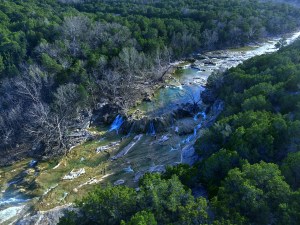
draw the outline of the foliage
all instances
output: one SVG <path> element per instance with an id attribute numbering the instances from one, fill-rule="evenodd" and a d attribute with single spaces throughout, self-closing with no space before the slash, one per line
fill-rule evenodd
<path id="1" fill-rule="evenodd" d="M 208 91 L 217 99 L 224 101 L 224 110 L 213 125 L 205 131 L 203 135 L 196 143 L 196 148 L 202 159 L 198 167 L 200 180 L 208 190 L 211 199 L 212 209 L 216 214 L 213 224 L 296 224 L 299 219 L 298 211 L 299 207 L 298 191 L 299 187 L 299 151 L 300 147 L 299 136 L 300 119 L 299 115 L 300 61 L 299 56 L 300 42 L 299 40 L 289 46 L 281 48 L 278 52 L 255 57 L 238 66 L 218 75 L 216 79 L 209 79 Z"/>
<path id="2" fill-rule="evenodd" d="M 146 86 L 161 81 L 168 70 L 172 60 L 179 59 L 200 49 L 209 49 L 230 46 L 237 46 L 272 35 L 293 31 L 299 24 L 300 10 L 287 5 L 246 0 L 242 2 L 237 0 L 206 0 L 202 1 L 186 0 L 149 1 L 121 0 L 116 1 L 46 0 L 41 1 L 33 0 L 27 1 L 18 0 L 14 1 L 0 1 L 0 81 L 0 125 L 1 129 L 0 138 L 6 142 L 0 144 L 0 148 L 12 152 L 17 151 L 15 146 L 26 143 L 28 149 L 36 149 L 40 155 L 56 155 L 66 153 L 71 144 L 69 135 L 79 125 L 75 123 L 75 117 L 81 118 L 97 107 L 98 103 L 109 102 L 126 114 L 131 106 L 141 99 Z M 59 114 L 55 105 L 55 92 L 62 86 L 67 89 L 75 83 L 83 99 L 76 109 L 77 115 L 73 115 L 69 123 L 58 123 Z M 5 95 L 16 96 L 11 84 L 18 83 L 19 76 L 29 86 L 34 86 L 28 77 L 27 71 L 35 67 L 35 76 L 44 78 L 40 88 L 35 90 L 27 105 L 28 96 L 19 94 L 15 105 L 15 97 L 6 99 Z M 268 110 L 272 108 L 268 101 L 272 96 L 261 95 L 244 98 L 241 106 L 242 110 Z M 43 113 L 37 108 L 44 108 L 44 116 L 51 113 L 51 120 L 47 121 L 48 129 L 41 129 L 44 125 L 34 124 L 27 127 L 28 121 L 32 121 L 31 114 Z M 278 101 L 287 102 L 282 109 L 288 111 L 295 99 L 282 99 Z M 294 89 L 296 76 L 291 77 L 287 85 Z M 35 107 L 31 99 L 39 99 L 43 107 Z M 257 76 L 256 79 L 269 81 L 269 74 L 262 76 Z M 50 127 L 63 130 L 57 136 Z M 45 137 L 36 139 L 42 132 L 46 132 Z M 285 73 L 289 73 L 289 68 L 283 68 Z M 293 68 L 294 74 L 298 70 Z M 51 141 L 47 141 L 51 135 Z"/>
<path id="3" fill-rule="evenodd" d="M 104 189 L 98 188 L 79 203 L 78 206 L 81 212 L 77 216 L 69 215 L 61 220 L 59 224 L 70 224 L 77 219 L 78 223 L 83 224 L 120 224 L 145 224 L 149 225 L 160 224 L 200 224 L 208 222 L 207 201 L 203 198 L 195 199 L 191 194 L 190 190 L 186 190 L 175 175 L 168 179 L 162 179 L 160 174 L 146 174 L 140 182 L 140 191 L 130 188 L 121 186 L 117 187 L 108 187 Z"/>
<path id="4" fill-rule="evenodd" d="M 12 155 L 17 145 L 26 143 L 25 149 L 33 149 L 34 156 L 43 155 L 54 156 L 65 153 L 71 145 L 72 132 L 81 126 L 77 120 L 96 108 L 97 103 L 108 102 L 115 105 L 125 113 L 142 96 L 145 85 L 159 82 L 168 70 L 171 61 L 188 55 L 199 49 L 211 49 L 230 46 L 241 46 L 265 37 L 295 30 L 299 25 L 300 9 L 284 4 L 273 3 L 269 1 L 235 0 L 165 0 L 147 1 L 125 0 L 108 1 L 54 0 L 0 1 L 0 140 L 1 156 Z M 123 186 L 98 188 L 77 204 L 79 213 L 70 213 L 61 219 L 60 224 L 211 224 L 296 224 L 300 219 L 299 167 L 300 131 L 300 40 L 287 48 L 283 39 L 276 46 L 281 49 L 276 53 L 259 56 L 225 72 L 213 74 L 208 81 L 207 90 L 213 97 L 223 101 L 225 108 L 214 124 L 206 130 L 195 146 L 202 160 L 195 168 L 189 168 L 184 165 L 168 168 L 164 175 L 147 174 L 141 179 L 139 190 Z M 208 189 L 211 204 L 203 197 L 195 199 L 188 187 L 198 187 L 198 180 Z"/>
<path id="5" fill-rule="evenodd" d="M 246 164 L 240 169 L 234 169 L 229 172 L 227 177 L 220 188 L 216 197 L 212 203 L 217 209 L 218 215 L 219 216 L 230 219 L 232 221 L 242 220 L 249 224 L 270 224 L 271 221 L 276 224 L 284 224 L 287 218 L 282 219 L 282 213 L 289 217 L 294 208 L 289 208 L 289 201 L 291 197 L 291 191 L 288 184 L 285 182 L 277 165 L 263 162 L 254 165 Z M 289 218 L 291 222 L 293 218 Z"/>
<path id="6" fill-rule="evenodd" d="M 285 177 L 287 181 L 291 186 L 291 187 L 295 189 L 295 190 L 300 188 L 300 153 L 299 151 L 297 152 L 288 154 L 288 156 L 284 159 L 282 164 L 281 167 L 282 172 Z"/>
<path id="7" fill-rule="evenodd" d="M 180 164 L 176 166 L 167 166 L 165 173 L 162 174 L 162 178 L 166 179 L 170 179 L 173 175 L 176 175 L 184 186 L 193 187 L 196 183 L 195 177 L 197 176 L 197 169 L 188 165 L 184 164 Z"/>
<path id="8" fill-rule="evenodd" d="M 218 188 L 220 185 L 222 180 L 226 177 L 229 170 L 233 168 L 237 167 L 240 165 L 240 161 L 239 156 L 236 151 L 230 151 L 223 149 L 221 149 L 221 150 L 213 154 L 208 158 L 202 161 L 200 167 L 200 172 L 199 170 L 200 176 L 200 180 L 207 188 L 210 194 L 210 195 L 214 196 L 218 190 Z"/>
<path id="9" fill-rule="evenodd" d="M 153 214 L 149 212 L 143 211 L 136 213 L 130 220 L 130 221 L 126 223 L 123 221 L 121 221 L 121 225 L 157 225 L 157 223 Z"/>

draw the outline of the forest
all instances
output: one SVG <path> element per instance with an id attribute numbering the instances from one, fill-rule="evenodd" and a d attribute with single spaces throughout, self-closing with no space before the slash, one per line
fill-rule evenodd
<path id="1" fill-rule="evenodd" d="M 138 191 L 132 188 L 117 186 L 109 186 L 105 189 L 99 188 L 77 203 L 80 213 L 72 213 L 61 219 L 60 224 L 126 224 L 130 225 L 181 224 L 258 224 L 297 224 L 300 219 L 300 175 L 299 171 L 300 159 L 300 104 L 300 59 L 299 55 L 300 45 L 300 39 L 290 46 L 283 48 L 277 52 L 252 58 L 243 64 L 224 73 L 211 76 L 208 81 L 207 90 L 214 93 L 215 99 L 222 99 L 225 103 L 225 109 L 215 122 L 196 143 L 196 148 L 202 159 L 192 167 L 186 165 L 170 166 L 164 174 L 147 174 L 140 180 Z M 191 190 L 199 186 L 207 189 L 207 199 L 201 196 L 194 199 Z"/>
<path id="2" fill-rule="evenodd" d="M 16 0 L 16 1 L 0 1 L 0 81 L 0 135 L 1 141 L 0 148 L 5 160 L 0 164 L 5 164 L 29 153 L 35 156 L 54 156 L 64 154 L 73 144 L 72 131 L 82 127 L 82 120 L 92 115 L 99 105 L 108 102 L 126 115 L 127 110 L 141 98 L 142 90 L 162 80 L 164 75 L 168 71 L 170 62 L 200 50 L 238 46 L 257 41 L 263 38 L 293 31 L 299 26 L 300 10 L 285 4 L 274 4 L 270 2 L 228 0 L 208 1 L 179 0 L 173 1 L 96 1 Z"/>
<path id="3" fill-rule="evenodd" d="M 74 145 L 78 132 L 97 115 L 102 105 L 110 105 L 113 117 L 120 113 L 126 116 L 130 108 L 143 98 L 146 89 L 163 82 L 172 62 L 188 58 L 195 53 L 211 50 L 247 46 L 269 38 L 296 31 L 300 24 L 300 9 L 291 5 L 274 1 L 243 0 L 40 0 L 0 1 L 0 166 L 7 165 L 29 156 L 39 160 L 57 158 L 67 154 Z M 255 57 L 236 67 L 210 76 L 202 96 L 203 102 L 210 107 L 217 101 L 224 101 L 224 109 L 213 125 L 207 128 L 194 145 L 200 159 L 193 167 L 181 164 L 167 168 L 163 174 L 146 174 L 140 179 L 138 188 L 107 185 L 106 189 L 98 187 L 76 202 L 75 210 L 62 217 L 59 224 L 64 225 L 86 224 L 157 225 L 164 224 L 185 225 L 212 224 L 216 225 L 243 224 L 297 224 L 300 218 L 300 65 L 300 40 L 289 46 L 280 48 L 278 52 Z M 206 194 L 194 193 L 200 189 Z"/>

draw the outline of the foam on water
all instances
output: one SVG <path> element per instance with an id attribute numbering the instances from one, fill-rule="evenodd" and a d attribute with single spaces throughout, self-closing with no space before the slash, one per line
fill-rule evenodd
<path id="1" fill-rule="evenodd" d="M 3 222 L 7 221 L 16 216 L 23 210 L 25 206 L 23 205 L 21 206 L 16 206 L 10 207 L 0 211 L 0 224 L 5 223 Z"/>
<path id="2" fill-rule="evenodd" d="M 29 200 L 21 199 L 20 199 L 12 197 L 12 198 L 5 199 L 4 197 L 4 199 L 0 199 L 0 206 L 10 205 L 13 204 L 17 204 L 26 202 Z"/>

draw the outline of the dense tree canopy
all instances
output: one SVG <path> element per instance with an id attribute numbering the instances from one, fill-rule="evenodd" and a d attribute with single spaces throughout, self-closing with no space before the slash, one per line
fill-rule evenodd
<path id="1" fill-rule="evenodd" d="M 140 182 L 140 190 L 136 191 L 135 189 L 121 186 L 113 187 L 109 187 L 105 189 L 98 188 L 79 203 L 79 207 L 82 212 L 78 215 L 71 214 L 67 217 L 62 219 L 60 224 L 112 224 L 144 225 L 167 224 L 184 224 L 189 225 L 206 223 L 208 220 L 207 202 L 203 197 L 196 199 L 191 195 L 191 191 L 186 189 L 175 175 L 168 179 L 162 179 L 160 174 L 146 174 Z"/>
<path id="2" fill-rule="evenodd" d="M 236 169 L 231 170 L 221 186 L 215 199 L 213 199 L 212 204 L 216 207 L 219 214 L 227 219 L 229 219 L 234 223 L 238 223 L 241 221 L 248 224 L 270 224 L 270 222 L 276 224 L 285 224 L 285 219 L 282 214 L 288 214 L 289 212 L 285 212 L 286 208 L 283 208 L 284 205 L 288 205 L 291 197 L 291 192 L 288 184 L 285 182 L 277 165 L 260 162 L 262 163 L 251 165 L 246 163 L 243 167 L 242 170 Z M 296 225 L 296 217 L 294 223 Z"/>
<path id="3" fill-rule="evenodd" d="M 4 142 L 0 144 L 0 148 L 9 151 L 18 147 L 38 149 L 41 155 L 48 155 L 52 149 L 53 155 L 64 153 L 72 144 L 69 135 L 74 127 L 79 127 L 74 121 L 89 113 L 100 104 L 110 102 L 126 114 L 130 106 L 140 99 L 145 85 L 150 85 L 161 80 L 168 69 L 171 61 L 182 57 L 201 49 L 222 48 L 228 46 L 240 46 L 267 36 L 293 31 L 299 24 L 300 10 L 285 4 L 264 3 L 259 1 L 219 0 L 196 1 L 192 0 L 160 1 L 152 1 L 120 0 L 116 1 L 96 0 L 89 1 L 77 0 L 28 0 L 0 1 L 0 94 L 0 126 L 4 131 L 0 132 L 1 138 Z M 78 92 L 69 102 L 80 101 L 66 123 L 62 111 L 57 110 L 55 99 L 65 97 L 55 93 L 71 87 Z M 265 95 L 258 95 L 245 99 L 241 107 L 245 110 L 254 109 L 270 109 Z M 29 93 L 24 96 L 24 91 L 16 93 L 12 89 L 19 88 L 22 79 L 22 85 Z M 33 83 L 28 79 L 29 75 L 37 77 Z M 37 123 L 32 117 L 44 118 Z M 293 86 L 293 79 L 289 84 Z M 6 95 L 13 96 L 7 99 Z"/>
<path id="4" fill-rule="evenodd" d="M 300 40 L 288 47 L 284 47 L 276 53 L 256 57 L 235 68 L 231 69 L 223 74 L 214 74 L 208 81 L 207 90 L 212 92 L 216 99 L 223 100 L 225 104 L 225 108 L 214 124 L 206 130 L 195 146 L 202 159 L 194 166 L 180 165 L 173 167 L 169 167 L 163 175 L 147 175 L 141 180 L 138 192 L 132 191 L 133 195 L 138 197 L 133 197 L 131 208 L 134 212 L 121 218 L 123 224 L 157 224 L 297 224 L 300 219 L 299 158 L 299 130 L 300 126 L 299 115 L 299 93 L 300 83 L 298 70 L 300 63 L 299 54 Z M 207 188 L 208 196 L 207 200 L 203 198 L 194 199 L 190 194 L 189 188 L 197 189 L 199 186 Z M 79 209 L 84 211 L 94 194 L 90 194 L 83 202 Z M 73 217 L 67 217 L 62 219 L 62 224 L 71 224 L 66 221 Z M 122 201 L 119 206 L 126 203 L 120 195 L 117 201 Z M 126 191 L 131 189 L 124 187 L 115 187 L 116 191 L 120 188 Z M 109 212 L 114 212 L 115 208 L 111 207 Z M 102 198 L 102 194 L 95 195 Z M 106 193 L 105 189 L 100 193 Z"/>
<path id="5" fill-rule="evenodd" d="M 0 158 L 7 162 L 7 157 L 19 155 L 17 151 L 27 149 L 35 156 L 64 154 L 71 146 L 72 132 L 81 128 L 81 120 L 99 105 L 109 102 L 125 114 L 136 101 L 141 98 L 144 87 L 160 82 L 173 60 L 187 56 L 195 51 L 244 45 L 268 36 L 294 31 L 299 25 L 300 9 L 284 4 L 253 0 L 114 0 L 14 0 L 16 1 L 0 1 Z M 210 77 L 206 88 L 214 99 L 224 101 L 225 108 L 214 124 L 206 130 L 194 147 L 202 158 L 193 168 L 183 165 L 167 169 L 165 175 L 148 174 L 143 177 L 137 189 L 122 186 L 98 188 L 77 204 L 79 213 L 72 213 L 61 219 L 60 224 L 137 224 L 141 225 L 170 224 L 296 224 L 300 219 L 299 160 L 300 138 L 300 40 L 289 47 L 283 47 L 284 41 L 279 45 L 280 49 L 277 53 L 258 56 L 222 74 L 214 74 Z M 206 187 L 208 198 L 195 198 L 189 188 Z"/>
<path id="6" fill-rule="evenodd" d="M 276 53 L 264 55 L 250 59 L 236 68 L 231 69 L 223 74 L 216 74 L 209 79 L 207 91 L 212 92 L 215 99 L 224 100 L 225 108 L 213 126 L 207 129 L 196 145 L 198 152 L 203 158 L 199 167 L 199 180 L 207 187 L 212 205 L 217 214 L 216 218 L 219 223 L 226 221 L 231 223 L 244 224 L 296 224 L 299 219 L 299 215 L 296 210 L 299 206 L 298 194 L 299 190 L 299 153 L 300 147 L 299 130 L 300 126 L 299 115 L 300 62 L 299 56 L 300 40 L 290 46 L 283 48 Z"/>

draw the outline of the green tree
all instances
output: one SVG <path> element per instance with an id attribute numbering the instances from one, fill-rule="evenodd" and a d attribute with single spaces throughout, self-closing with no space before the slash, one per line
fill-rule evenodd
<path id="1" fill-rule="evenodd" d="M 135 214 L 135 215 L 131 217 L 130 221 L 126 223 L 123 221 L 121 221 L 121 225 L 157 225 L 157 221 L 155 219 L 154 215 L 150 212 L 144 211 L 142 211 Z"/>
<path id="2" fill-rule="evenodd" d="M 224 149 L 221 149 L 221 150 L 213 154 L 208 158 L 203 161 L 199 169 L 200 171 L 200 179 L 203 184 L 207 187 L 209 192 L 211 196 L 213 196 L 217 193 L 218 189 L 219 186 L 222 180 L 226 177 L 229 170 L 239 166 L 240 162 L 239 156 L 237 152 Z"/>
<path id="3" fill-rule="evenodd" d="M 156 219 L 159 224 L 166 224 L 175 222 L 181 224 L 199 224 L 203 223 L 208 220 L 207 205 L 206 200 L 203 198 L 198 199 L 196 202 L 189 189 L 186 189 L 183 184 L 179 181 L 178 177 L 174 175 L 170 179 L 166 180 L 162 179 L 160 174 L 146 174 L 140 182 L 141 186 L 141 196 L 142 196 L 140 204 L 142 208 L 147 209 L 154 213 Z M 185 222 L 186 220 L 191 222 Z"/>
<path id="4" fill-rule="evenodd" d="M 266 97 L 262 95 L 257 95 L 259 96 L 252 96 L 251 98 L 247 99 L 243 102 L 241 106 L 244 111 L 252 110 L 255 111 L 260 110 L 264 110 L 268 111 L 272 109 L 271 106 L 272 106 L 270 102 L 266 99 Z"/>
<path id="5" fill-rule="evenodd" d="M 196 184 L 196 180 L 195 179 L 197 175 L 197 169 L 194 167 L 190 167 L 189 165 L 185 164 L 178 164 L 180 165 L 172 166 L 167 166 L 165 173 L 162 174 L 162 178 L 165 179 L 169 179 L 174 175 L 175 175 L 180 179 L 181 183 L 189 187 L 191 187 L 195 185 Z"/>
<path id="6" fill-rule="evenodd" d="M 99 224 L 108 225 L 119 224 L 121 220 L 128 220 L 134 213 L 137 209 L 137 204 L 136 191 L 131 188 L 119 186 L 114 187 L 109 187 L 104 189 L 98 188 L 94 191 L 89 193 L 79 204 L 80 208 L 88 220 L 87 224 Z"/>
<path id="7" fill-rule="evenodd" d="M 3 60 L 3 58 L 0 54 L 0 75 L 1 73 L 5 68 Z"/>
<path id="8" fill-rule="evenodd" d="M 55 60 L 48 55 L 49 54 L 43 53 L 41 56 L 41 61 L 42 65 L 51 73 L 55 73 L 54 74 L 59 72 L 63 69 L 61 65 L 56 62 L 56 60 Z"/>
<path id="9" fill-rule="evenodd" d="M 298 151 L 299 152 L 291 153 L 284 159 L 284 160 L 281 167 L 282 172 L 285 177 L 287 181 L 291 186 L 292 188 L 296 190 L 296 189 L 300 188 L 300 152 Z"/>
<path id="10" fill-rule="evenodd" d="M 286 204 L 287 206 L 291 195 L 290 186 L 285 181 L 277 165 L 269 163 L 262 162 L 253 165 L 245 164 L 241 170 L 237 168 L 229 171 L 228 176 L 223 183 L 212 203 L 216 209 L 218 216 L 225 219 L 229 219 L 233 221 L 237 218 L 242 218 L 251 224 L 269 224 L 273 223 L 278 224 L 282 224 L 281 217 L 282 219 L 282 205 Z"/>

